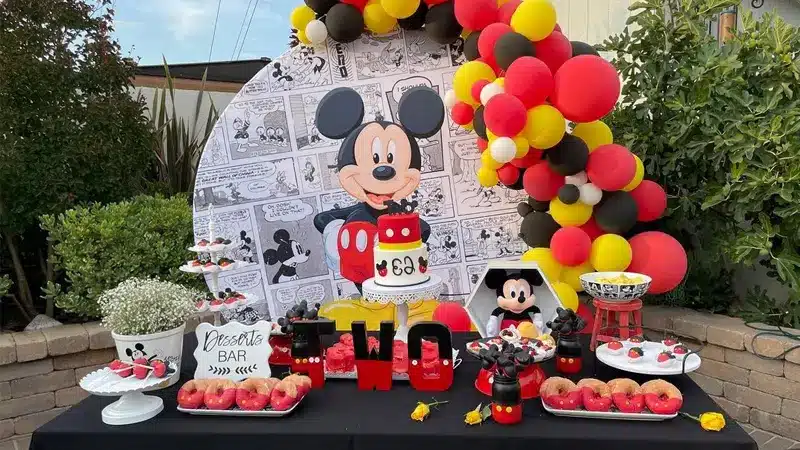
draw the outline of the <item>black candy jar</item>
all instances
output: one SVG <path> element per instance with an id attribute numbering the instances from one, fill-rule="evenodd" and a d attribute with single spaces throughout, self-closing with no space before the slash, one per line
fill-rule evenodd
<path id="1" fill-rule="evenodd" d="M 493 420 L 499 424 L 510 425 L 521 422 L 522 418 L 522 410 L 521 387 L 517 377 L 513 378 L 499 373 L 494 375 L 494 380 L 492 386 L 492 401 L 491 408 Z"/>
<path id="2" fill-rule="evenodd" d="M 569 309 L 557 308 L 557 317 L 552 322 L 548 322 L 547 326 L 552 329 L 553 333 L 557 335 L 557 345 L 555 354 L 556 358 L 556 367 L 559 373 L 568 375 L 572 375 L 580 372 L 582 367 L 582 346 L 578 338 L 578 334 L 586 325 L 585 321 L 573 311 Z"/>

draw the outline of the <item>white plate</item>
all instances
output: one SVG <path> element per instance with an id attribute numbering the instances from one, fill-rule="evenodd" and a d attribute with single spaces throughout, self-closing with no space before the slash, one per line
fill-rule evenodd
<path id="1" fill-rule="evenodd" d="M 583 418 L 614 420 L 645 421 L 662 421 L 675 418 L 678 414 L 664 415 L 648 413 L 599 412 L 580 410 L 562 410 L 551 408 L 542 400 L 542 405 L 547 412 L 557 416 Z"/>
<path id="2" fill-rule="evenodd" d="M 139 392 L 143 391 L 169 381 L 170 377 L 157 378 L 152 375 L 144 379 L 138 379 L 133 376 L 124 378 L 115 373 L 110 368 L 106 367 L 90 373 L 80 380 L 79 385 L 81 388 L 93 395 L 102 396 L 121 396 L 128 393 Z"/>
<path id="3" fill-rule="evenodd" d="M 236 245 L 232 243 L 228 244 L 210 244 L 204 247 L 200 247 L 196 245 L 188 248 L 189 251 L 197 253 L 212 253 L 210 252 L 217 253 L 222 252 L 234 247 Z"/>
<path id="4" fill-rule="evenodd" d="M 666 347 L 661 343 L 657 342 L 646 341 L 639 346 L 645 351 L 645 355 L 642 361 L 637 363 L 629 363 L 627 355 L 628 350 L 634 346 L 627 342 L 623 342 L 624 352 L 619 355 L 612 355 L 607 348 L 607 344 L 603 344 L 596 349 L 596 355 L 599 360 L 605 364 L 612 367 L 623 371 L 640 374 L 661 376 L 666 375 L 678 375 L 684 373 L 683 369 L 684 361 L 674 360 L 672 365 L 668 367 L 664 367 L 657 365 L 656 360 L 657 355 Z M 696 354 L 691 354 L 685 357 L 685 373 L 689 373 L 698 369 L 701 364 L 701 358 Z"/>
<path id="5" fill-rule="evenodd" d="M 186 409 L 179 406 L 177 408 L 178 411 L 194 415 L 219 416 L 238 416 L 261 417 L 280 417 L 288 415 L 292 412 L 302 403 L 303 399 L 302 399 L 289 409 L 284 411 L 266 410 L 252 411 L 242 410 L 238 408 L 235 408 L 227 410 L 211 410 L 203 408 L 201 409 Z"/>
<path id="6" fill-rule="evenodd" d="M 357 380 L 357 371 L 349 372 L 331 372 L 325 371 L 325 379 L 346 379 Z M 407 373 L 392 373 L 392 379 L 396 381 L 408 381 L 409 377 Z M 453 358 L 454 364 L 453 368 L 454 370 L 460 366 L 462 359 L 458 359 L 458 350 L 453 349 Z"/>
<path id="7" fill-rule="evenodd" d="M 178 268 L 183 272 L 192 273 L 202 273 L 203 271 L 203 267 L 201 266 L 191 266 L 187 264 L 183 265 Z"/>

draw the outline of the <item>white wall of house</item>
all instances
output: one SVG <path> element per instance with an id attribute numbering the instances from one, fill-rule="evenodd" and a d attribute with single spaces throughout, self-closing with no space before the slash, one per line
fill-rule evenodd
<path id="1" fill-rule="evenodd" d="M 202 134 L 212 103 L 220 115 L 235 96 L 235 93 L 219 92 L 204 92 L 198 122 L 198 133 Z M 175 89 L 175 106 L 177 114 L 188 122 L 193 120 L 193 116 L 196 106 L 198 92 L 191 90 L 181 90 Z M 153 102 L 159 89 L 147 87 L 136 87 L 133 96 L 141 95 L 145 98 L 149 109 L 152 111 Z M 167 99 L 168 105 L 172 105 L 168 94 Z"/>

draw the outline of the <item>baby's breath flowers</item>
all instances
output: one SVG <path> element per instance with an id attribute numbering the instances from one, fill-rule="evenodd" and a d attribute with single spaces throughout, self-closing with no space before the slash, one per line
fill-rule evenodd
<path id="1" fill-rule="evenodd" d="M 185 323 L 188 318 L 195 312 L 194 300 L 201 294 L 195 291 L 173 283 L 152 279 L 131 278 L 121 283 L 116 287 L 102 293 L 98 300 L 103 318 L 102 323 L 105 327 L 120 335 L 141 335 L 157 333 L 174 329 Z"/>

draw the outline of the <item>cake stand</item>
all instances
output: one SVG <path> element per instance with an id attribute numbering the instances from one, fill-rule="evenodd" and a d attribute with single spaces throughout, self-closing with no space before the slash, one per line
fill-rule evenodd
<path id="1" fill-rule="evenodd" d="M 363 298 L 367 301 L 376 303 L 387 304 L 392 303 L 396 305 L 398 327 L 395 334 L 395 340 L 399 340 L 407 343 L 407 339 L 409 328 L 408 320 L 409 314 L 409 310 L 408 303 L 434 299 L 437 301 L 443 287 L 442 278 L 432 273 L 429 280 L 423 283 L 410 286 L 397 287 L 393 286 L 384 286 L 376 283 L 374 277 L 365 281 L 362 286 L 363 292 Z"/>
<path id="2" fill-rule="evenodd" d="M 101 412 L 102 422 L 111 425 L 125 425 L 143 422 L 158 415 L 163 409 L 163 401 L 160 397 L 143 395 L 144 391 L 161 383 L 166 379 L 152 376 L 151 371 L 145 379 L 138 379 L 132 376 L 124 378 L 113 372 L 110 368 L 106 367 L 91 373 L 82 378 L 79 384 L 81 388 L 93 395 L 102 396 L 120 397 L 118 400 L 105 407 Z"/>

